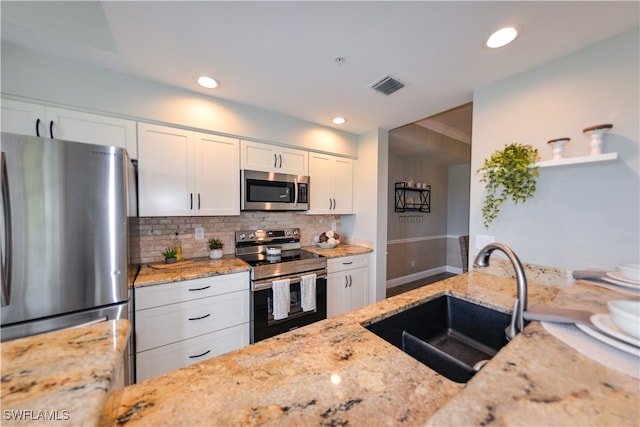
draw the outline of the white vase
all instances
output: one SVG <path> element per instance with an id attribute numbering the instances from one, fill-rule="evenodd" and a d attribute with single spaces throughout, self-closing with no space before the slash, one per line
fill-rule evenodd
<path id="1" fill-rule="evenodd" d="M 613 124 L 604 124 L 583 129 L 583 133 L 590 137 L 589 150 L 589 155 L 598 155 L 602 153 L 602 150 L 604 135 L 612 128 Z"/>
<path id="2" fill-rule="evenodd" d="M 211 251 L 210 249 L 209 257 L 212 259 L 218 259 L 222 258 L 223 254 L 222 250 L 220 249 L 212 249 Z"/>
<path id="3" fill-rule="evenodd" d="M 564 145 L 571 140 L 569 139 L 571 138 L 559 138 L 561 139 L 557 139 L 548 141 L 548 144 L 550 144 L 552 148 L 552 159 L 555 160 L 559 160 L 563 158 Z"/>

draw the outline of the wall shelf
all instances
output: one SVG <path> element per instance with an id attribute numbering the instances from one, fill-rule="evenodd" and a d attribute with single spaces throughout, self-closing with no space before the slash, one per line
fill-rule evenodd
<path id="1" fill-rule="evenodd" d="M 538 162 L 537 165 L 541 168 L 573 165 L 604 162 L 613 161 L 617 159 L 618 157 L 617 153 L 604 153 L 606 154 L 593 155 L 578 157 L 569 158 L 565 158 L 558 160 L 551 160 Z"/>
<path id="2" fill-rule="evenodd" d="M 597 155 L 593 155 L 577 157 L 565 158 L 558 160 L 553 160 L 541 161 L 536 164 L 540 168 L 567 166 L 595 163 L 611 162 L 618 159 L 618 154 L 614 152 L 615 153 L 606 153 Z M 486 173 L 485 169 L 478 172 L 482 174 Z M 530 167 L 534 167 L 531 164 Z"/>
<path id="3" fill-rule="evenodd" d="M 395 185 L 395 212 L 417 212 L 430 213 L 430 206 L 431 186 L 427 184 L 427 188 L 422 188 L 408 187 L 405 182 L 397 182 Z"/>

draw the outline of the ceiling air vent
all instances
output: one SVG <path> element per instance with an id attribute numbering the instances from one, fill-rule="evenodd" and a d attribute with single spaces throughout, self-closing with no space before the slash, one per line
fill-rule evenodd
<path id="1" fill-rule="evenodd" d="M 382 79 L 376 83 L 371 86 L 374 90 L 384 94 L 389 95 L 402 88 L 405 86 L 403 83 L 389 76 L 387 76 Z"/>

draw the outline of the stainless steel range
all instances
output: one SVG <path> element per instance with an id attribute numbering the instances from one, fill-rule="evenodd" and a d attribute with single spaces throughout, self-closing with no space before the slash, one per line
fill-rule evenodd
<path id="1" fill-rule="evenodd" d="M 235 235 L 235 255 L 251 265 L 252 314 L 251 321 L 251 343 L 256 342 L 326 318 L 326 258 L 301 249 L 299 227 L 273 230 L 259 230 L 237 231 Z M 272 285 L 275 280 L 289 279 L 290 309 L 286 318 L 275 320 L 273 313 L 273 294 Z M 316 310 L 304 311 L 302 307 L 301 277 L 312 274 L 316 275 L 315 286 Z"/>

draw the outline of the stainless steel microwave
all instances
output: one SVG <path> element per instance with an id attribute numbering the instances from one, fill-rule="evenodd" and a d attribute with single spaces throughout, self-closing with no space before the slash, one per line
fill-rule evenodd
<path id="1" fill-rule="evenodd" d="M 278 174 L 280 173 L 245 170 L 241 170 L 241 210 L 287 211 L 303 211 L 309 209 L 309 177 L 300 175 Z"/>

